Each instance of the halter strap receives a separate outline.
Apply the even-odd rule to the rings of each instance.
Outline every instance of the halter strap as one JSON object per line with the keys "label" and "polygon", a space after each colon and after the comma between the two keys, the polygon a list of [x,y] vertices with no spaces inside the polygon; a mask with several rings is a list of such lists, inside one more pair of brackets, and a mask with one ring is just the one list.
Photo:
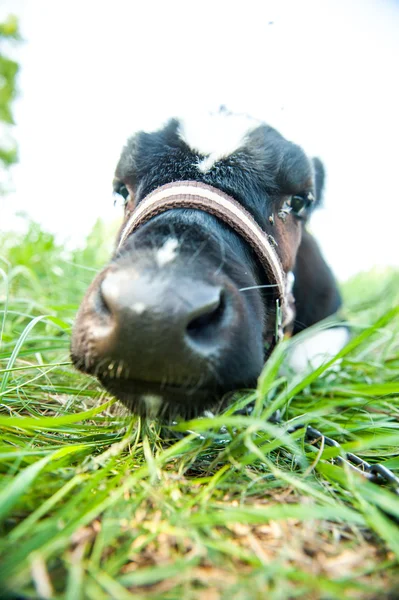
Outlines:
{"label": "halter strap", "polygon": [[287,279],[278,256],[269,237],[256,222],[252,215],[230,196],[218,189],[204,183],[195,181],[180,181],[167,184],[158,188],[145,197],[132,212],[122,230],[117,248],[118,251],[129,236],[136,230],[155,216],[172,209],[179,208],[199,209],[213,215],[227,224],[243,238],[254,250],[269,280],[276,287],[272,288],[276,299],[276,340],[281,338],[283,334],[283,329],[291,319],[292,308],[287,287]]}

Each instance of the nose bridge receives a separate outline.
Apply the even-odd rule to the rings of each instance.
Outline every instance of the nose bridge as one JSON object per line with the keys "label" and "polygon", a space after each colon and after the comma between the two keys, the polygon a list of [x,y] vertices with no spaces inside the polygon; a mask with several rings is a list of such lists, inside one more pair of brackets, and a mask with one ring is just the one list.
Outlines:
{"label": "nose bridge", "polygon": [[110,311],[114,316],[120,313],[126,314],[130,313],[140,315],[146,311],[155,309],[159,305],[162,298],[166,296],[166,282],[164,277],[159,277],[154,285],[155,280],[152,271],[140,271],[136,268],[132,266],[127,267],[121,266],[106,274],[100,286],[100,292],[106,304]]}
{"label": "nose bridge", "polygon": [[202,281],[198,283],[186,275],[177,275],[172,272],[156,272],[150,269],[140,272],[133,267],[115,269],[108,273],[103,280],[100,287],[101,294],[110,312],[115,315],[120,314],[121,318],[156,321],[166,319],[171,323],[175,321],[189,321],[207,309],[211,310],[217,307],[220,300],[221,290],[220,286]]}

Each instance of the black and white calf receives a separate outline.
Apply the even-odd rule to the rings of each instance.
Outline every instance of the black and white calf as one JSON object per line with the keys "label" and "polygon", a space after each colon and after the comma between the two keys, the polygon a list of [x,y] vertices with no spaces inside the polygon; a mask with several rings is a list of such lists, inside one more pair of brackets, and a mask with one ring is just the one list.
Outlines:
{"label": "black and white calf", "polygon": [[[253,387],[283,325],[286,332],[293,334],[336,312],[340,305],[340,298],[334,278],[315,241],[305,228],[312,209],[320,202],[325,172],[320,160],[308,158],[300,147],[288,141],[269,125],[223,112],[191,130],[187,123],[173,118],[164,128],[152,133],[140,132],[128,141],[117,166],[114,189],[125,200],[125,217],[112,261],[95,279],[89,288],[78,313],[73,333],[71,354],[74,363],[79,369],[97,376],[103,385],[135,413],[170,418],[176,415],[191,416],[215,405],[227,392],[241,388]],[[291,357],[293,366],[302,367],[326,340],[320,332],[310,343],[312,347],[296,349]],[[329,331],[334,353],[346,342],[346,331],[339,329]],[[218,205],[231,212],[231,218],[218,214]],[[144,208],[152,203],[150,213],[143,217]]]}

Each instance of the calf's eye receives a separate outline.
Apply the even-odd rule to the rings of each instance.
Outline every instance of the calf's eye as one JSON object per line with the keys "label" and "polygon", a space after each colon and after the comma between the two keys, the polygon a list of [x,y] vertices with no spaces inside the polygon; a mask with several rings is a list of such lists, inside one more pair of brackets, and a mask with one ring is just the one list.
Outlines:
{"label": "calf's eye", "polygon": [[307,209],[311,206],[314,201],[314,195],[310,192],[302,195],[295,195],[291,197],[289,203],[291,210],[295,216],[299,217],[303,217],[305,214]]}
{"label": "calf's eye", "polygon": [[116,188],[114,190],[115,204],[122,200],[122,204],[125,205],[128,203],[130,197],[130,193],[128,189],[125,184],[121,184]]}
{"label": "calf's eye", "polygon": [[123,184],[118,188],[117,193],[118,194],[123,197],[123,198],[126,202],[129,196],[129,191],[125,185]]}
{"label": "calf's eye", "polygon": [[299,195],[291,196],[290,205],[293,213],[298,216],[302,215],[307,206],[308,200],[304,197]]}

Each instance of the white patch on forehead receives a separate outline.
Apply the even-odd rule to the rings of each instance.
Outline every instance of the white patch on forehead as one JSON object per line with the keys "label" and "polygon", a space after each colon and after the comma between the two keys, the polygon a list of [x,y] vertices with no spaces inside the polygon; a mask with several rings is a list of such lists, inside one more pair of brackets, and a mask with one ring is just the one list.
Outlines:
{"label": "white patch on forehead", "polygon": [[177,254],[177,250],[179,246],[179,243],[176,238],[168,238],[165,242],[163,246],[156,250],[155,258],[158,266],[162,267],[174,260]]}
{"label": "white patch on forehead", "polygon": [[260,125],[260,122],[245,115],[233,114],[226,112],[220,112],[202,117],[188,120],[184,119],[180,120],[179,131],[180,138],[193,150],[205,156],[205,158],[199,161],[197,165],[199,170],[204,173],[208,171],[220,160],[230,155],[243,146],[249,133]]}
{"label": "white patch on forehead", "polygon": [[209,156],[201,160],[197,163],[198,170],[202,172],[203,173],[205,173],[212,169],[212,168],[219,158],[217,158],[214,154],[210,154]]}
{"label": "white patch on forehead", "polygon": [[162,397],[157,395],[150,394],[142,396],[142,400],[146,406],[147,417],[154,418],[158,415],[160,407],[162,403]]}

